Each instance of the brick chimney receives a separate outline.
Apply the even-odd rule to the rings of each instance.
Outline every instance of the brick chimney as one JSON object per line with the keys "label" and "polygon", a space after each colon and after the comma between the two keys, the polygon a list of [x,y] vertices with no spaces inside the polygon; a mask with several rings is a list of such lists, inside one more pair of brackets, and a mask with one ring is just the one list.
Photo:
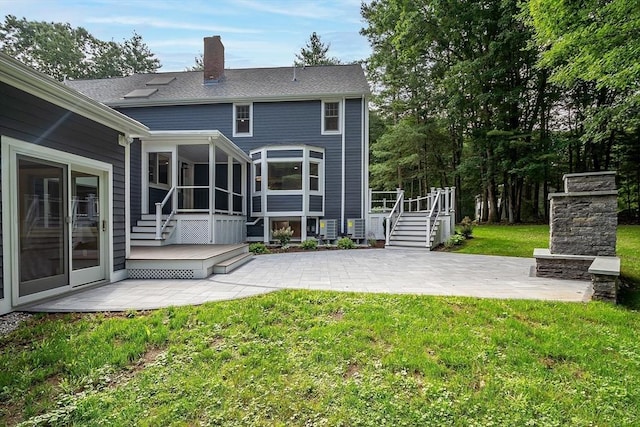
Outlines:
{"label": "brick chimney", "polygon": [[216,83],[224,77],[224,47],[221,41],[221,38],[218,34],[217,36],[207,37],[204,38],[204,53],[203,57],[204,73],[204,83],[207,84]]}

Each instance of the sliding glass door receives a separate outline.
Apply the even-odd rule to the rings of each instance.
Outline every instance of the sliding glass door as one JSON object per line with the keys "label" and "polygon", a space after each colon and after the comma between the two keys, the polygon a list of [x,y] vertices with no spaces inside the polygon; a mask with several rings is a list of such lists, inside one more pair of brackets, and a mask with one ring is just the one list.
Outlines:
{"label": "sliding glass door", "polygon": [[79,170],[72,166],[17,155],[18,227],[19,242],[18,255],[19,275],[18,296],[22,297],[66,286],[76,286],[105,279],[105,243],[106,224],[103,212],[104,178],[101,171]]}

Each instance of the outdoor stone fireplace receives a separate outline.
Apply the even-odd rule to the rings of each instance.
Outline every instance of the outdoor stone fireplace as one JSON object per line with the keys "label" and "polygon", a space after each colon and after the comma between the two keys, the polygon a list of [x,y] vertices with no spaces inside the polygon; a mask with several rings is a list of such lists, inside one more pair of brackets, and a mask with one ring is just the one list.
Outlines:
{"label": "outdoor stone fireplace", "polygon": [[619,258],[615,257],[616,251],[617,205],[617,194],[614,171],[602,172],[568,174],[564,176],[564,192],[549,194],[550,204],[550,240],[549,249],[534,249],[536,261],[536,276],[583,280],[591,280],[594,288],[593,299],[616,301],[617,295],[619,268]]}

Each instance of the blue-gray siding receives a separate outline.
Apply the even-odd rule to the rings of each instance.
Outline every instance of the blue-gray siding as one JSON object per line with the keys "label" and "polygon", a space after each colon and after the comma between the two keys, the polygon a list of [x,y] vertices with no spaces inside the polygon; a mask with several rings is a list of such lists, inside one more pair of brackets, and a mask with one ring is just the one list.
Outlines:
{"label": "blue-gray siding", "polygon": [[[153,130],[202,130],[215,129],[221,132],[247,153],[254,149],[271,145],[298,145],[303,144],[320,147],[325,150],[325,218],[340,219],[342,171],[342,135],[321,135],[321,101],[256,102],[253,105],[253,137],[232,137],[232,103],[203,105],[124,108],[119,110],[148,126]],[[345,218],[362,218],[361,206],[362,188],[362,145],[361,141],[362,117],[362,99],[347,99],[345,111],[345,155],[346,169]]]}
{"label": "blue-gray siding", "polygon": [[302,195],[267,195],[267,210],[270,212],[302,211]]}
{"label": "blue-gray siding", "polygon": [[261,197],[259,196],[255,196],[253,197],[252,198],[252,211],[255,212],[261,212]]}
{"label": "blue-gray siding", "polygon": [[322,196],[314,195],[310,195],[309,198],[309,211],[312,212],[321,212],[322,210],[322,204],[323,200]]}
{"label": "blue-gray siding", "polygon": [[113,165],[113,198],[111,202],[113,211],[113,258],[114,270],[125,269],[125,209],[124,148],[118,144],[118,132],[19,90],[4,83],[0,83],[0,134],[65,152],[108,163]]}
{"label": "blue-gray siding", "polygon": [[301,150],[270,150],[268,151],[267,152],[267,158],[281,158],[298,157],[302,157],[303,155],[303,151]]}
{"label": "blue-gray siding", "polygon": [[262,222],[259,222],[259,223],[255,225],[251,225],[247,226],[247,237],[263,237],[264,230],[264,226]]}
{"label": "blue-gray siding", "polygon": [[347,100],[346,105],[345,119],[347,123],[352,123],[345,130],[345,135],[347,143],[345,153],[346,170],[345,191],[346,198],[345,215],[345,219],[352,218],[363,218],[361,201],[362,195],[362,148],[360,143],[362,132],[361,122],[362,110],[360,100]]}

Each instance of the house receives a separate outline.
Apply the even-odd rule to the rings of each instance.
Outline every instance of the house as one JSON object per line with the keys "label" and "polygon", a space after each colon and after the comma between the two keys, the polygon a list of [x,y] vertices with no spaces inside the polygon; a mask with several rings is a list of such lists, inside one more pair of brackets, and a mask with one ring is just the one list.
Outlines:
{"label": "house", "polygon": [[0,128],[1,150],[0,155],[1,183],[0,314],[7,313],[15,307],[91,285],[122,280],[128,276],[125,265],[129,250],[127,242],[132,201],[136,203],[140,196],[131,193],[130,171],[132,167],[130,154],[133,138],[148,134],[148,128],[137,121],[73,90],[49,77],[34,71],[0,52]]}
{"label": "house", "polygon": [[[293,240],[302,241],[321,232],[326,220],[335,226],[337,233],[347,233],[349,220],[363,218],[368,210],[368,106],[369,88],[361,65],[235,69],[226,69],[224,47],[219,36],[204,38],[204,70],[133,75],[128,77],[96,80],[68,81],[67,85],[147,126],[151,132],[139,138],[141,143],[131,146],[132,172],[132,191],[140,192],[139,203],[131,207],[131,218],[134,223],[143,218],[157,218],[156,234],[133,233],[132,246],[179,243],[219,244],[252,241],[271,242],[273,230],[288,226],[293,230]],[[172,231],[166,232],[165,223]]]}

